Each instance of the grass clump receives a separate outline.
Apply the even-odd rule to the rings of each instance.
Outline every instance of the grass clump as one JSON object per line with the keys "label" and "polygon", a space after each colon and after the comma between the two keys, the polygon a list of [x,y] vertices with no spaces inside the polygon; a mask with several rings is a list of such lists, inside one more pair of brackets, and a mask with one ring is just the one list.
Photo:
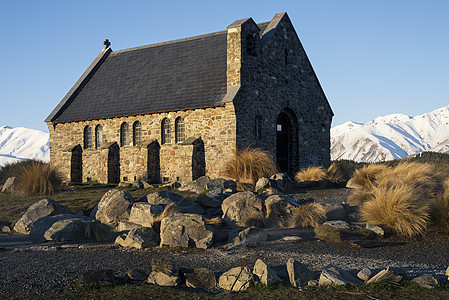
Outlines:
{"label": "grass clump", "polygon": [[32,161],[26,164],[20,164],[20,169],[14,169],[14,172],[18,172],[16,178],[18,182],[17,186],[15,189],[14,193],[18,195],[24,196],[46,194],[52,194],[56,191],[58,186],[60,183],[60,177],[56,169],[49,164],[39,161]]}
{"label": "grass clump", "polygon": [[432,208],[431,209],[431,213],[432,221],[435,226],[437,230],[441,231],[445,233],[449,233],[449,179],[445,179],[443,187],[443,191],[436,198]]}
{"label": "grass clump", "polygon": [[363,189],[370,190],[373,186],[379,176],[384,173],[390,167],[380,164],[372,164],[363,167],[354,171],[354,174],[352,178],[352,186]]}
{"label": "grass clump", "polygon": [[247,148],[243,150],[236,150],[232,158],[226,163],[223,171],[224,175],[236,180],[253,182],[255,184],[260,177],[269,177],[277,173],[277,169],[275,161],[272,155],[267,151],[257,148]]}
{"label": "grass clump", "polygon": [[326,171],[323,167],[319,166],[309,166],[308,168],[302,169],[296,173],[295,178],[298,182],[311,181],[318,181],[322,180],[326,178]]}
{"label": "grass clump", "polygon": [[291,216],[289,227],[292,228],[314,228],[318,226],[322,223],[325,218],[325,214],[324,210],[321,206],[317,206],[313,203],[309,203],[300,206],[294,210]]}

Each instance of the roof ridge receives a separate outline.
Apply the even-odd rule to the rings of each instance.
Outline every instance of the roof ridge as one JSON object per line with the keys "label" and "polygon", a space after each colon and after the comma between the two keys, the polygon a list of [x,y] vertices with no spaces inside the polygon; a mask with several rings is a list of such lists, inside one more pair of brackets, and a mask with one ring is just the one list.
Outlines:
{"label": "roof ridge", "polygon": [[[114,51],[110,55],[118,54],[131,51],[144,49],[149,48],[166,45],[172,44],[199,39],[200,39],[208,37],[215,36],[222,34],[227,33],[227,30],[223,30],[221,31],[189,37],[178,39],[152,44],[140,46],[130,48]],[[257,23],[258,26],[263,24],[270,23],[270,21],[265,22]]]}
{"label": "roof ridge", "polygon": [[149,48],[166,45],[178,43],[193,40],[200,39],[212,36],[216,36],[227,32],[227,30],[222,30],[224,31],[215,32],[196,36],[178,39],[169,41],[161,42],[153,44],[146,45],[129,48],[115,51],[114,51],[110,54],[116,54],[137,50]]}

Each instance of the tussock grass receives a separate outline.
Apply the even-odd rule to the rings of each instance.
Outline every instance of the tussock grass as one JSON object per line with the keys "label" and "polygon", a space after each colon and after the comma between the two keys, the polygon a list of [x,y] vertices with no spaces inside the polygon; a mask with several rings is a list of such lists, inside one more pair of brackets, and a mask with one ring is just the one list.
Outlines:
{"label": "tussock grass", "polygon": [[302,169],[296,173],[295,177],[296,181],[300,182],[309,181],[317,181],[322,180],[326,178],[326,171],[323,167],[319,166],[320,167],[314,166],[309,166],[309,167]]}
{"label": "tussock grass", "polygon": [[324,210],[321,206],[317,206],[313,203],[309,203],[300,206],[294,210],[290,219],[289,226],[291,228],[314,228],[318,226],[322,223],[325,218],[325,214]]}
{"label": "tussock grass", "polygon": [[389,167],[379,164],[372,164],[363,167],[354,171],[354,174],[352,178],[353,182],[353,185],[359,188],[364,189],[371,189],[380,175],[385,173]]}
{"label": "tussock grass", "polygon": [[415,189],[407,185],[399,185],[391,184],[386,177],[373,190],[372,198],[367,201],[362,205],[360,210],[362,219],[375,225],[386,227],[403,236],[410,237],[423,234],[427,228],[430,220],[430,211],[429,202]]}
{"label": "tussock grass", "polygon": [[443,192],[439,194],[436,198],[431,210],[431,215],[433,223],[437,230],[445,233],[449,233],[449,179],[444,180]]}
{"label": "tussock grass", "polygon": [[265,217],[261,216],[252,216],[254,217],[249,217],[239,220],[241,221],[236,222],[238,226],[245,227],[252,227],[252,226],[260,228],[264,228],[269,227],[269,223],[267,219]]}
{"label": "tussock grass", "polygon": [[269,177],[277,173],[277,169],[275,161],[272,155],[267,151],[257,148],[247,148],[243,150],[236,150],[232,158],[226,162],[223,172],[225,176],[227,176],[236,180],[245,181],[249,181],[255,184],[260,177]]}
{"label": "tussock grass", "polygon": [[166,205],[164,209],[161,214],[155,217],[153,221],[153,229],[158,233],[160,233],[160,229],[161,223],[163,219],[172,215],[179,212],[179,210],[175,203],[171,203],[167,205]]}
{"label": "tussock grass", "polygon": [[50,164],[38,161],[33,161],[28,164],[23,164],[17,176],[18,184],[16,189],[13,193],[24,196],[30,195],[51,194],[55,192],[60,182],[59,175],[54,167],[50,166]]}
{"label": "tussock grass", "polygon": [[345,174],[345,170],[338,164],[334,162],[333,162],[327,170],[326,175],[326,179],[331,181],[334,182],[339,182],[347,180],[346,178],[345,180],[346,175]]}
{"label": "tussock grass", "polygon": [[350,205],[362,206],[365,202],[370,200],[372,197],[372,191],[365,190],[361,189],[356,189],[349,195],[347,200]]}
{"label": "tussock grass", "polygon": [[220,216],[216,216],[218,217],[206,218],[204,220],[206,225],[216,225],[214,226],[221,225],[223,221],[223,220]]}

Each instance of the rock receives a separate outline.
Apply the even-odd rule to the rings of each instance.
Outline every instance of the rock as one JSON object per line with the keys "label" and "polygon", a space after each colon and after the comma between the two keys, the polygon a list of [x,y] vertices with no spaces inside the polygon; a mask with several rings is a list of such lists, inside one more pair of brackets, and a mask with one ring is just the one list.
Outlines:
{"label": "rock", "polygon": [[2,226],[2,230],[0,230],[4,233],[8,233],[12,231],[11,230],[9,226]]}
{"label": "rock", "polygon": [[100,201],[98,205],[98,209],[94,217],[101,222],[111,226],[116,227],[119,221],[124,220],[128,220],[131,206],[133,204],[134,200],[130,193],[126,191],[121,191],[116,189],[112,189],[107,191]]}
{"label": "rock", "polygon": [[152,271],[149,275],[147,279],[147,283],[163,286],[175,286],[179,285],[180,281],[179,273],[179,269],[169,260],[161,258],[153,258],[151,263]]}
{"label": "rock", "polygon": [[267,241],[268,239],[268,234],[265,230],[255,227],[249,227],[244,230],[240,231],[237,236],[233,238],[231,247],[239,246],[244,245],[255,244]]}
{"label": "rock", "polygon": [[118,237],[115,242],[123,247],[130,247],[140,249],[149,247],[153,247],[159,245],[159,235],[152,228],[148,227],[142,227],[133,229],[127,233]]}
{"label": "rock", "polygon": [[98,205],[96,205],[92,210],[89,215],[90,218],[95,219],[95,216],[98,210]]}
{"label": "rock", "polygon": [[327,221],[342,220],[346,220],[346,210],[344,205],[340,203],[317,203],[314,205],[321,207],[323,210],[325,214],[326,218]]}
{"label": "rock", "polygon": [[142,197],[140,201],[155,205],[160,205],[164,206],[169,204],[174,203],[180,212],[184,213],[199,214],[204,214],[205,212],[204,208],[202,208],[200,204],[187,200],[182,196],[178,194],[168,190],[164,191],[160,191],[148,194]]}
{"label": "rock", "polygon": [[207,188],[206,187],[207,183],[211,180],[208,176],[202,176],[195,180],[182,185],[182,186],[178,188],[178,190],[183,191],[188,191],[193,192],[198,194],[203,193],[205,192]]}
{"label": "rock", "polygon": [[17,182],[16,177],[10,177],[8,178],[7,178],[1,189],[1,193],[12,193],[15,191],[17,184]]}
{"label": "rock", "polygon": [[261,283],[268,286],[276,282],[278,282],[282,281],[279,277],[276,272],[267,265],[260,259],[258,259],[255,264],[253,270],[253,274],[256,275]]}
{"label": "rock", "polygon": [[203,220],[202,216],[194,214],[188,214],[176,213],[161,220],[161,227],[160,232],[161,241],[160,245],[177,246],[181,247],[200,248],[206,249],[212,242],[213,232],[208,229],[207,228]]}
{"label": "rock", "polygon": [[149,274],[137,269],[131,269],[127,272],[126,276],[129,280],[142,282],[146,280],[147,280]]}
{"label": "rock", "polygon": [[56,215],[61,214],[72,214],[72,211],[68,208],[55,202],[54,200],[50,199],[44,199],[37,202],[30,206],[23,216],[17,222],[14,227],[15,231],[22,234],[29,234],[35,222],[39,219],[43,217]]}
{"label": "rock", "polygon": [[298,236],[285,236],[280,239],[281,241],[290,242],[301,242],[302,240],[302,238]]}
{"label": "rock", "polygon": [[221,207],[222,201],[218,200],[214,197],[212,197],[207,194],[202,194],[198,195],[195,201],[199,203],[202,206],[207,209],[208,208],[216,208]]}
{"label": "rock", "polygon": [[367,223],[366,225],[366,229],[372,231],[378,235],[382,236],[384,235],[384,231],[381,227],[374,225],[370,223]]}
{"label": "rock", "polygon": [[194,273],[187,273],[185,274],[186,282],[187,287],[202,289],[211,289],[216,287],[217,283],[216,278],[214,272],[209,270],[205,268],[195,268],[193,272]]}
{"label": "rock", "polygon": [[116,231],[119,232],[130,231],[130,230],[142,227],[142,225],[137,224],[130,222],[126,220],[121,220],[123,221],[119,221],[118,226],[117,224]]}
{"label": "rock", "polygon": [[168,188],[177,189],[182,186],[180,182],[176,181],[175,182],[169,183],[162,185],[161,186],[161,187]]}
{"label": "rock", "polygon": [[358,279],[354,278],[350,273],[344,270],[332,265],[327,265],[322,271],[319,280],[319,284],[320,286],[327,285],[338,285],[355,284],[359,283]]}
{"label": "rock", "polygon": [[341,220],[336,220],[334,221],[327,221],[323,223],[323,225],[327,225],[340,230],[349,230],[350,228],[349,224],[345,221]]}
{"label": "rock", "polygon": [[306,265],[299,262],[293,258],[289,258],[286,264],[287,270],[287,272],[289,277],[289,281],[292,286],[298,288],[302,288],[306,286],[309,281],[313,278],[313,274],[308,268]]}
{"label": "rock", "polygon": [[154,218],[162,213],[163,209],[162,205],[156,205],[145,202],[135,202],[132,206],[130,211],[129,222],[135,223],[145,227],[153,227]]}
{"label": "rock", "polygon": [[264,177],[260,177],[262,178],[259,178],[257,182],[256,181],[255,190],[256,192],[262,189],[267,188],[272,186],[269,178]]}
{"label": "rock", "polygon": [[80,279],[79,283],[82,285],[106,284],[110,284],[114,282],[114,279],[113,270],[109,269],[107,270],[102,270],[83,273]]}
{"label": "rock", "polygon": [[319,284],[318,280],[310,280],[307,282],[307,286],[314,287],[318,286]]}
{"label": "rock", "polygon": [[222,189],[224,190],[229,189],[233,191],[235,191],[237,186],[236,182],[232,180],[229,180],[221,178],[218,178],[214,179],[210,179],[210,180],[206,182],[205,189],[209,191],[210,191],[218,189]]}
{"label": "rock", "polygon": [[448,276],[448,281],[449,279],[449,266],[446,270],[446,271],[445,275]]}
{"label": "rock", "polygon": [[389,266],[388,268],[379,272],[370,279],[367,282],[367,284],[380,282],[382,281],[398,283],[402,280],[402,276],[399,275],[394,273],[395,272],[390,271]]}
{"label": "rock", "polygon": [[[281,195],[273,195],[265,199],[265,208],[268,216],[269,215],[274,212],[278,216],[287,220],[299,205],[293,198],[287,196]],[[286,225],[288,224],[283,224]]]}
{"label": "rock", "polygon": [[357,277],[362,280],[364,281],[368,281],[372,275],[372,271],[368,268],[366,268],[362,269],[362,270],[358,272]]}
{"label": "rock", "polygon": [[96,221],[84,216],[70,215],[64,214],[66,215],[61,215],[49,216],[38,219],[34,224],[30,232],[30,239],[34,242],[53,241],[57,241],[61,242],[66,241],[84,241],[92,238],[86,234],[90,232],[90,228]]}
{"label": "rock", "polygon": [[292,184],[292,181],[289,176],[285,173],[278,173],[271,176],[270,179],[275,181],[278,187],[282,189],[280,190],[285,190],[288,186]]}
{"label": "rock", "polygon": [[121,181],[118,185],[118,187],[126,188],[130,188],[133,187],[133,183],[129,182]]}
{"label": "rock", "polygon": [[236,292],[246,290],[254,279],[253,275],[249,269],[245,267],[235,267],[224,273],[220,276],[219,281],[219,287],[229,291],[234,291]]}
{"label": "rock", "polygon": [[155,188],[159,187],[158,186],[154,184],[150,184],[149,182],[145,181],[141,181],[142,185],[144,189]]}
{"label": "rock", "polygon": [[430,289],[437,287],[439,285],[437,279],[435,279],[432,275],[428,274],[424,275],[422,275],[411,280],[416,283],[422,287]]}
{"label": "rock", "polygon": [[262,200],[254,194],[250,192],[240,192],[230,196],[224,200],[221,206],[223,213],[223,219],[227,219],[234,222],[238,222],[254,218],[254,219],[265,218],[265,208]]}

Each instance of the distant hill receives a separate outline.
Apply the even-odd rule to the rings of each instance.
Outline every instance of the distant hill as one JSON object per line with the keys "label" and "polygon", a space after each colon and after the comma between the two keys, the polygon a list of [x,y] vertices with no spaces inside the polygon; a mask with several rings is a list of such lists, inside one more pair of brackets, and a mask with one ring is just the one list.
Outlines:
{"label": "distant hill", "polygon": [[50,157],[49,146],[49,134],[42,131],[20,127],[13,128],[8,126],[2,126],[0,129],[0,167],[6,164],[21,160],[32,159],[42,160],[48,162]]}
{"label": "distant hill", "polygon": [[410,117],[403,114],[393,114],[381,117],[377,117],[373,121],[363,124],[352,122],[347,122],[331,129],[331,156],[332,160],[346,159],[361,162],[373,162],[386,161],[400,158],[404,158],[425,151],[429,151],[445,153],[449,153],[449,105],[436,110],[414,117]]}

